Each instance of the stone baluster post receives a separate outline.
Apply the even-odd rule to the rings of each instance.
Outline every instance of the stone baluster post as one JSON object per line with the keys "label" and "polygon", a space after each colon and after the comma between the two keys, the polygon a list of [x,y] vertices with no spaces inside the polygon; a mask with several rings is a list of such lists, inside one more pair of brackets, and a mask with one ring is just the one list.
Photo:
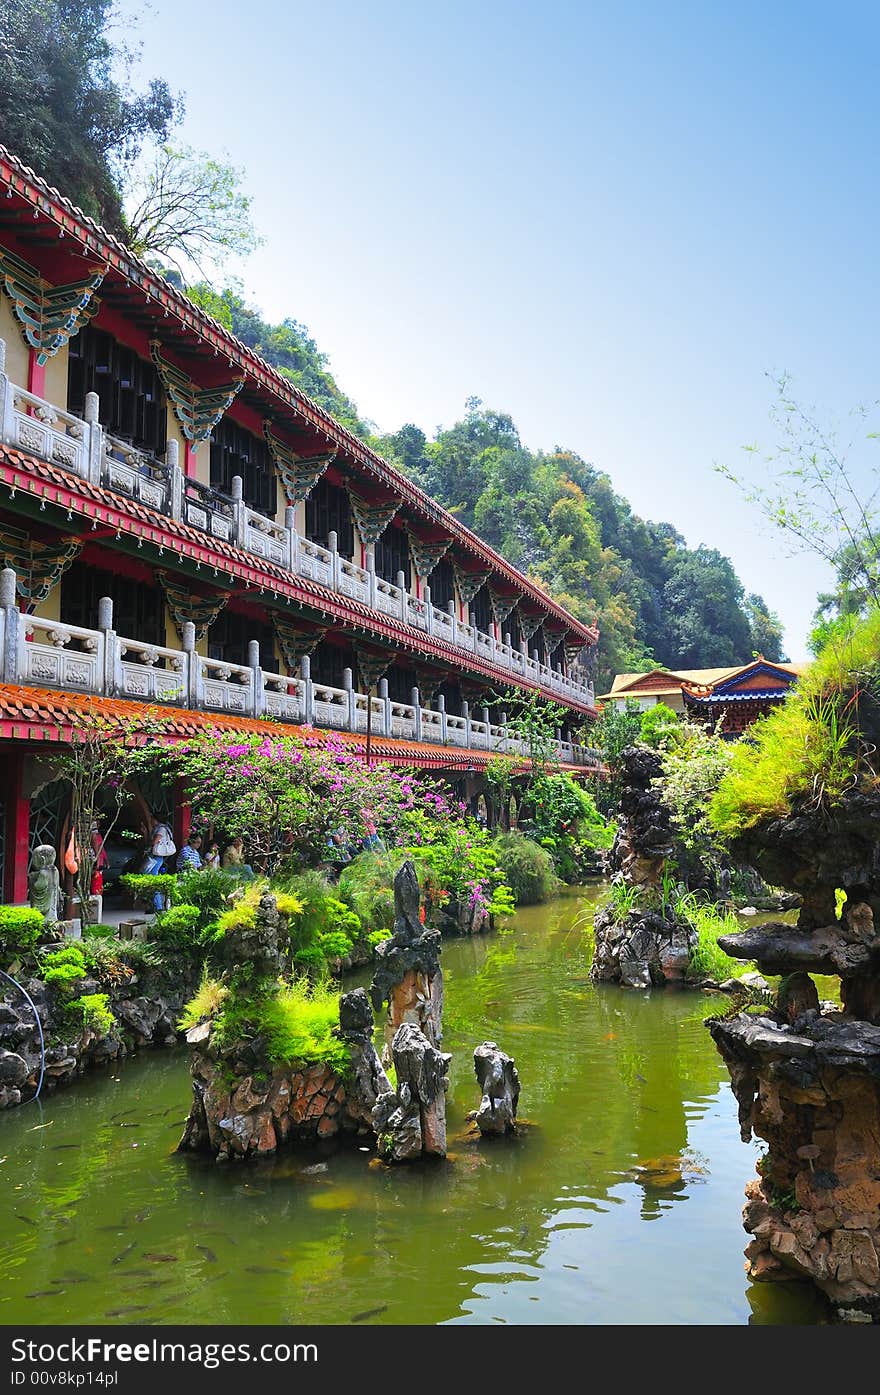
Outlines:
{"label": "stone baluster post", "polygon": [[444,693],[439,693],[436,700],[437,704],[437,709],[440,715],[440,729],[441,743],[445,745],[448,739],[447,715],[446,710],[446,701]]}
{"label": "stone baluster post", "polygon": [[17,580],[15,571],[8,567],[0,571],[0,614],[2,614],[2,674],[4,683],[17,684],[23,680],[23,669],[21,647],[24,641],[24,631],[21,613],[18,606],[16,584]]}
{"label": "stone baluster post", "polygon": [[340,561],[338,549],[338,536],[335,530],[331,530],[328,534],[328,549],[331,554],[331,584],[333,589],[338,591],[340,586]]}
{"label": "stone baluster post", "polygon": [[300,675],[303,682],[303,719],[305,724],[314,725],[314,689],[311,677],[309,655],[303,655],[300,661]]}
{"label": "stone baluster post", "polygon": [[234,475],[231,482],[231,495],[233,503],[233,539],[239,547],[247,548],[247,508],[243,499],[243,480],[241,476]]}
{"label": "stone baluster post", "polygon": [[86,477],[91,484],[100,485],[103,465],[103,433],[99,420],[100,404],[98,394],[94,392],[87,392],[85,396],[84,409],[84,420],[86,424],[85,446],[86,450]]}
{"label": "stone baluster post", "polygon": [[260,645],[258,640],[254,639],[248,642],[247,655],[247,660],[251,673],[252,694],[251,692],[252,714],[255,718],[263,715],[264,707],[263,673],[260,658]]}
{"label": "stone baluster post", "polygon": [[[343,669],[343,686],[346,692],[348,701],[347,724],[347,729],[354,734],[357,730],[357,694],[353,685],[353,674],[350,666]],[[369,701],[369,694],[367,700]]]}
{"label": "stone baluster post", "polygon": [[372,548],[367,548],[365,555],[365,568],[367,572],[368,602],[371,608],[376,609],[376,591],[375,558],[374,553]]}
{"label": "stone baluster post", "polygon": [[451,639],[454,644],[458,644],[458,621],[456,613],[456,608],[454,600],[450,600],[447,605],[447,610],[452,620],[451,633]]}
{"label": "stone baluster post", "polygon": [[396,584],[400,593],[400,609],[401,619],[406,623],[408,620],[408,607],[409,597],[406,585],[405,573],[401,570],[396,573]]}
{"label": "stone baluster post", "polygon": [[294,505],[288,505],[285,509],[284,519],[286,536],[285,551],[285,564],[291,572],[297,573],[298,565],[298,536],[296,530],[296,511]]}
{"label": "stone baluster post", "polygon": [[380,678],[378,686],[378,695],[383,704],[382,727],[383,733],[386,737],[390,737],[392,733],[391,701],[389,695],[387,678]]}
{"label": "stone baluster post", "polygon": [[121,660],[121,650],[117,635],[113,627],[113,601],[111,597],[105,596],[98,599],[98,628],[103,636],[104,652],[103,656],[102,691],[106,696],[115,697],[123,691]]}
{"label": "stone baluster post", "polygon": [[170,516],[177,521],[183,521],[183,475],[179,463],[179,442],[171,436],[167,441],[166,454],[166,462],[168,466],[170,478],[169,501]]}
{"label": "stone baluster post", "polygon": [[424,589],[424,593],[426,628],[428,635],[433,634],[433,616],[432,601],[430,585],[426,582]]}
{"label": "stone baluster post", "polygon": [[472,744],[472,733],[469,703],[466,699],[462,699],[462,716],[465,721],[465,744],[467,748],[471,748]]}
{"label": "stone baluster post", "polygon": [[200,710],[204,704],[204,693],[201,657],[196,650],[196,636],[194,622],[186,621],[182,626],[181,641],[184,658],[184,680],[187,705],[193,710]]}
{"label": "stone baluster post", "polygon": [[411,703],[414,709],[414,726],[413,737],[415,741],[422,741],[422,719],[419,687],[412,687],[411,694]]}
{"label": "stone baluster post", "polygon": [[508,712],[502,711],[499,716],[499,725],[501,729],[500,750],[505,753],[508,751]]}

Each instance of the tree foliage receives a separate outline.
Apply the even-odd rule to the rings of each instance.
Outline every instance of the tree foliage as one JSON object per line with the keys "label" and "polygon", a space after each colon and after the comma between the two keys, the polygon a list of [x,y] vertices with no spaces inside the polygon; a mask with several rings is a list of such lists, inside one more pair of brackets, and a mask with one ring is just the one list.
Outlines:
{"label": "tree foliage", "polygon": [[260,243],[251,220],[251,200],[241,189],[242,172],[230,164],[187,146],[178,147],[165,143],[154,149],[133,186],[127,204],[127,241],[135,253],[170,264],[186,279],[186,269],[192,265],[203,278],[206,266],[222,267],[231,256],[247,256]]}
{"label": "tree foliage", "polygon": [[0,131],[5,144],[107,229],[121,236],[125,231],[120,190],[126,172],[148,139],[164,141],[182,113],[182,103],[161,77],[150,80],[144,93],[131,90],[130,73],[135,53],[121,35],[115,0],[6,0],[0,10]]}

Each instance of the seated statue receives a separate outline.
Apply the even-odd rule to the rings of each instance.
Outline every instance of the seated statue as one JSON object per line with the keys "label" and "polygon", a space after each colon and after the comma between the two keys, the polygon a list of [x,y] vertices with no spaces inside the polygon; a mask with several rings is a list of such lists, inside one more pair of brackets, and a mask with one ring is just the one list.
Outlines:
{"label": "seated statue", "polygon": [[33,851],[28,879],[28,903],[43,914],[44,924],[52,925],[62,917],[63,907],[59,873],[56,864],[56,852],[52,846],[43,844],[36,847]]}

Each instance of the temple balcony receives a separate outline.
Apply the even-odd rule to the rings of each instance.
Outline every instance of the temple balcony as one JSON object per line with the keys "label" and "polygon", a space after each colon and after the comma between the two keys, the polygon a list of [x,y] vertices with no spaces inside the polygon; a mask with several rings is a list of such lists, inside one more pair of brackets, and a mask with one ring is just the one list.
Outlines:
{"label": "temple balcony", "polygon": [[106,432],[99,423],[97,394],[88,393],[83,419],[14,384],[5,373],[5,344],[0,338],[0,440],[115,494],[290,572],[293,576],[310,579],[327,589],[443,641],[508,675],[514,685],[519,679],[540,686],[557,700],[594,708],[594,685],[564,675],[523,646],[517,647],[457,618],[453,601],[444,609],[433,604],[428,585],[423,597],[415,597],[407,590],[402,572],[393,583],[376,574],[370,553],[364,568],[340,554],[332,532],[325,548],[297,533],[294,508],[287,508],[283,524],[250,508],[242,497],[242,480],[236,475],[229,496],[186,475],[180,467],[177,442],[170,438],[164,461],[147,454]]}
{"label": "temple balcony", "polygon": [[[281,722],[359,734],[371,731],[372,735],[479,751],[527,756],[527,747],[509,733],[505,713],[494,723],[486,706],[472,714],[465,700],[461,715],[447,714],[442,693],[435,708],[422,707],[417,688],[412,689],[410,703],[390,699],[386,678],[378,683],[378,696],[369,696],[354,690],[351,669],[345,668],[341,689],[312,679],[309,657],[302,658],[300,675],[286,676],[262,670],[258,641],[249,642],[247,665],[207,658],[196,651],[194,625],[184,624],[182,648],[176,649],[119,636],[113,628],[113,602],[105,597],[99,604],[98,626],[95,630],[21,613],[17,604],[15,572],[9,567],[0,573],[0,681],[6,684],[121,699],[239,717],[272,718]],[[598,770],[602,764],[600,753],[585,745],[558,740],[558,758],[565,764]]]}

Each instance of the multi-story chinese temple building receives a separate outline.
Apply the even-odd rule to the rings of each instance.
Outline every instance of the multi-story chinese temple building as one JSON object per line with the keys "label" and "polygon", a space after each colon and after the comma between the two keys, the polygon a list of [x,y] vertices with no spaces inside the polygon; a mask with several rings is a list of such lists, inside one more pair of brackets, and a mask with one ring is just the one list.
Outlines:
{"label": "multi-story chinese temple building", "polygon": [[[511,744],[501,711],[485,704],[510,687],[538,692],[570,714],[558,733],[562,764],[579,769],[596,765],[594,753],[574,738],[596,709],[586,664],[598,637],[254,353],[0,146],[0,555],[2,809],[4,900],[24,900],[29,848],[58,840],[65,791],[52,774],[51,745],[91,718],[135,722],[142,713],[171,734],[218,728],[257,729],[269,719],[335,730],[361,750],[370,736],[375,758],[435,770],[461,781]],[[142,792],[153,811],[169,817],[167,791]]]}

